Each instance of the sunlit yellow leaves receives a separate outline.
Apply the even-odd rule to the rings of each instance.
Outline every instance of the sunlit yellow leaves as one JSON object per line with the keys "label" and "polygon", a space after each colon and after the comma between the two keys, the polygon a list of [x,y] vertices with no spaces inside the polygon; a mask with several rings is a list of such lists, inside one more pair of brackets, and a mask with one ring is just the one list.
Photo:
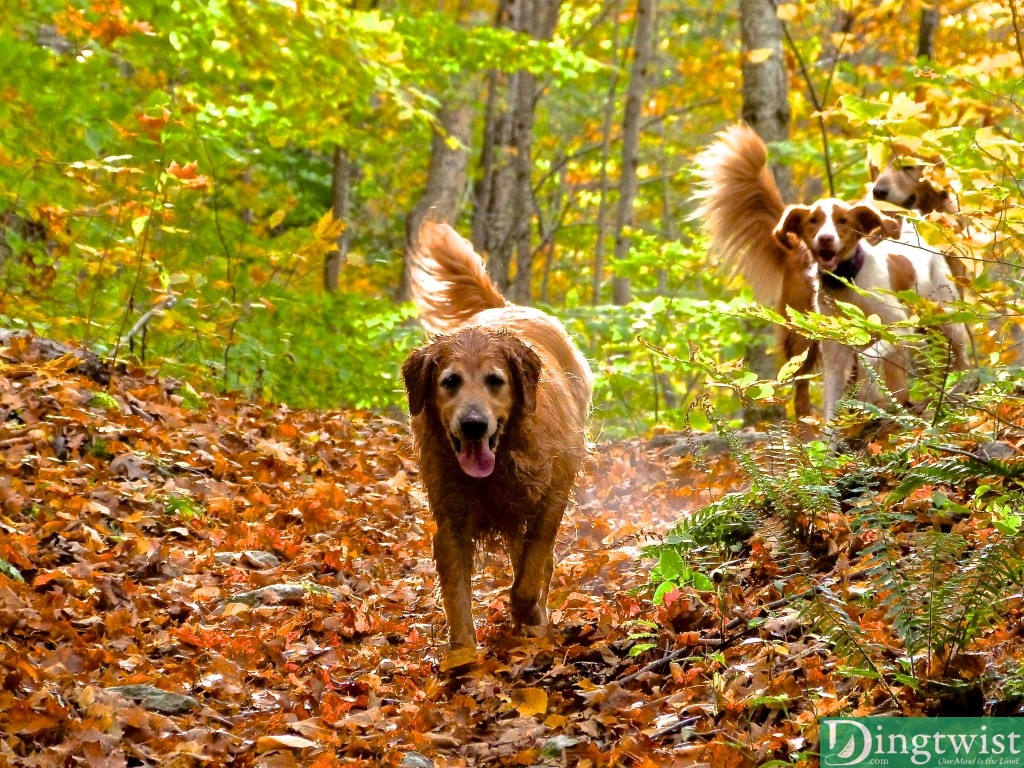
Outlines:
{"label": "sunlit yellow leaves", "polygon": [[317,238],[323,240],[335,240],[345,230],[345,223],[335,218],[332,211],[328,210],[320,218],[314,228],[314,233]]}
{"label": "sunlit yellow leaves", "polygon": [[791,22],[796,18],[799,12],[799,6],[794,3],[780,3],[776,9],[776,15],[779,20],[785,22]]}
{"label": "sunlit yellow leaves", "polygon": [[898,121],[903,121],[920,115],[927,111],[929,107],[926,103],[915,101],[910,95],[903,93],[897,93],[893,98],[887,116],[887,120]]}
{"label": "sunlit yellow leaves", "polygon": [[474,647],[459,647],[446,651],[440,665],[441,670],[447,672],[457,669],[476,664],[478,657],[478,650]]}
{"label": "sunlit yellow leaves", "polygon": [[548,703],[548,695],[545,690],[538,688],[526,688],[515,692],[514,697],[515,706],[520,715],[524,717],[531,717],[544,714],[546,712]]}
{"label": "sunlit yellow leaves", "polygon": [[147,214],[143,216],[139,216],[133,219],[131,223],[131,228],[133,232],[137,237],[142,235],[149,223],[150,218]]}
{"label": "sunlit yellow leaves", "polygon": [[758,64],[763,63],[770,59],[776,53],[774,49],[770,48],[762,48],[749,51],[745,55],[746,61],[750,64]]}

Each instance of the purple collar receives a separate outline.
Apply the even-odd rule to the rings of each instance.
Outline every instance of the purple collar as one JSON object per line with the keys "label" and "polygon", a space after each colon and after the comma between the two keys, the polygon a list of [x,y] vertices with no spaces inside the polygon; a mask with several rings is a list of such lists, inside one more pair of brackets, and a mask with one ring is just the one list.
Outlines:
{"label": "purple collar", "polygon": [[864,263],[866,255],[865,250],[859,242],[855,252],[851,258],[844,260],[837,265],[836,269],[830,272],[822,270],[820,274],[824,285],[829,288],[836,289],[844,287],[847,282],[854,282]]}

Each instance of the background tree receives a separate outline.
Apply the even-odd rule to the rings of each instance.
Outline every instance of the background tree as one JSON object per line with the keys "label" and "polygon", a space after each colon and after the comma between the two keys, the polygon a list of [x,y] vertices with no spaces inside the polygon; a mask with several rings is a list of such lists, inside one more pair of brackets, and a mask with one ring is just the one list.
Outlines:
{"label": "background tree", "polygon": [[[632,62],[629,84],[626,91],[622,133],[622,151],[618,202],[615,225],[615,259],[620,262],[627,255],[631,242],[628,231],[634,221],[634,206],[637,190],[638,149],[643,99],[649,76],[649,67],[657,29],[656,0],[637,0]],[[620,305],[628,304],[632,297],[629,279],[618,274],[614,281],[614,302]]]}
{"label": "background tree", "polygon": [[423,195],[413,208],[406,221],[406,235],[402,278],[397,294],[398,299],[404,301],[409,299],[408,258],[421,224],[427,219],[453,224],[459,214],[467,189],[471,121],[473,114],[470,104],[453,98],[449,104],[441,107],[438,113],[438,124],[432,131],[430,161]]}

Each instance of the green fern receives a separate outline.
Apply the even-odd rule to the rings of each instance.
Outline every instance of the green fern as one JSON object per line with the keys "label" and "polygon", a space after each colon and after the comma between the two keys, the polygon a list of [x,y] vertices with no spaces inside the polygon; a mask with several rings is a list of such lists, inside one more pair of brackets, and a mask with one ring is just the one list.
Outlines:
{"label": "green fern", "polygon": [[[802,602],[802,616],[830,641],[850,674],[876,678],[895,702],[894,681],[918,688],[931,684],[958,685],[960,681],[948,677],[952,661],[1005,612],[1005,603],[1024,573],[1024,527],[1000,512],[1018,506],[1024,494],[1013,487],[1024,474],[1024,462],[987,460],[957,447],[937,444],[925,436],[876,457],[855,461],[833,458],[811,461],[807,450],[781,438],[754,449],[742,442],[724,418],[703,402],[707,418],[717,429],[752,482],[748,491],[729,494],[679,522],[660,543],[644,551],[654,558],[669,548],[679,552],[681,561],[699,568],[721,568],[753,532],[765,541],[787,578],[778,580],[788,597]],[[864,588],[851,598],[835,593],[816,571],[805,543],[825,515],[841,511],[841,503],[854,533],[868,542],[854,572]],[[960,534],[933,528],[920,530],[917,515],[900,512],[902,502],[925,486],[947,487],[949,494],[933,491],[935,509],[964,514],[992,514],[993,539],[980,546]],[[880,608],[893,642],[886,647],[875,629],[870,637],[857,620],[865,611]],[[929,435],[918,416],[900,417],[920,435]],[[850,403],[861,416],[874,414],[872,406]],[[963,504],[950,499],[959,493]]]}

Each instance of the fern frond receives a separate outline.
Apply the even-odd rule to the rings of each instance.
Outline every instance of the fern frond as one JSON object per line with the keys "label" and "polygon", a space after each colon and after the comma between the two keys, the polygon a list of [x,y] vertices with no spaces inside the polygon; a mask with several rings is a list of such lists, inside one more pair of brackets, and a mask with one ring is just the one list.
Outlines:
{"label": "fern frond", "polygon": [[958,651],[963,650],[986,628],[1003,615],[1003,605],[1011,585],[1020,585],[1024,561],[1018,547],[1021,537],[1020,533],[1014,537],[993,542],[969,553],[938,591],[936,599],[940,606],[945,620],[933,641],[933,649],[937,652],[947,649],[946,667]]}

